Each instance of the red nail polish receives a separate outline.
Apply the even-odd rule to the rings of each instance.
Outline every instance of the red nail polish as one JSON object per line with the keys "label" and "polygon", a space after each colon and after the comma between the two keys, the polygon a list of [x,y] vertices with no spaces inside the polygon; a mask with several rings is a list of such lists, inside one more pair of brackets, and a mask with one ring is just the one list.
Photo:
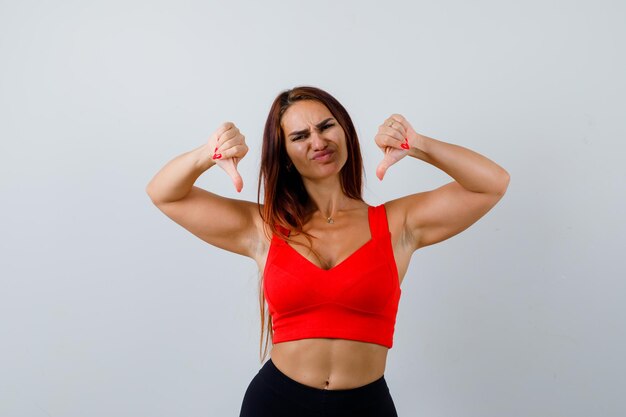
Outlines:
{"label": "red nail polish", "polygon": [[214,156],[213,154],[213,159],[219,159],[223,156],[220,154],[215,154]]}
{"label": "red nail polish", "polygon": [[214,152],[215,153],[218,149],[218,148],[216,145]]}
{"label": "red nail polish", "polygon": [[404,149],[409,149],[409,145],[407,143],[403,143],[402,145],[401,143],[401,147]]}

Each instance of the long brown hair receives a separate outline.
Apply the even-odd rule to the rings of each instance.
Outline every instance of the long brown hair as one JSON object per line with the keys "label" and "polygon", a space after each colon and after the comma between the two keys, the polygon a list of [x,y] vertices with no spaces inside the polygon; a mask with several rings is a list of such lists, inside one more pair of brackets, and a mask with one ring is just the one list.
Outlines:
{"label": "long brown hair", "polygon": [[[334,97],[325,91],[311,86],[300,86],[282,92],[277,96],[271,106],[264,130],[260,171],[257,195],[259,211],[266,225],[265,230],[270,240],[273,233],[284,239],[294,242],[281,230],[281,226],[298,234],[304,234],[311,243],[311,235],[303,231],[303,227],[308,221],[311,215],[307,211],[310,198],[304,186],[302,179],[295,166],[287,167],[290,161],[285,148],[285,137],[281,125],[282,116],[289,107],[298,101],[313,100],[325,105],[343,129],[345,133],[347,150],[347,160],[340,173],[340,180],[343,193],[348,197],[362,201],[362,186],[363,164],[357,133],[348,112]],[[272,316],[267,314],[267,331],[264,351],[262,347],[266,313],[262,271],[259,286],[259,296],[261,320],[260,359],[262,363],[267,354],[268,338],[273,339]],[[260,199],[262,185],[264,189],[264,204],[261,208]]]}

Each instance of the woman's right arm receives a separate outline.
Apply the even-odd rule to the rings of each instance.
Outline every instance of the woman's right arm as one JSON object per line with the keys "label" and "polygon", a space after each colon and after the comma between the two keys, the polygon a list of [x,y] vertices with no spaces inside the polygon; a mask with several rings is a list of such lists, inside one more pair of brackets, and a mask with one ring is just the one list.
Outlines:
{"label": "woman's right arm", "polygon": [[[160,210],[174,221],[201,239],[214,246],[249,257],[254,257],[259,243],[260,218],[256,203],[223,197],[193,185],[201,174],[218,164],[230,174],[239,190],[241,186],[241,179],[236,170],[236,164],[247,152],[244,137],[232,123],[227,122],[221,125],[206,144],[176,157],[167,163],[152,179],[145,189],[152,201]],[[217,146],[222,158],[218,160],[213,159],[214,151]]]}

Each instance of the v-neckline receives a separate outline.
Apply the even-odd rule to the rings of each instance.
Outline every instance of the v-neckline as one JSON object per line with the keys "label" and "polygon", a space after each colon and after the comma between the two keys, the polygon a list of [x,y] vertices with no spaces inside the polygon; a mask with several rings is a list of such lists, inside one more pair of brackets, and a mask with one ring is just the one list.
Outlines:
{"label": "v-neckline", "polygon": [[336,269],[344,264],[348,261],[353,258],[366,247],[372,243],[374,239],[372,223],[373,207],[368,205],[368,226],[370,233],[370,239],[353,252],[346,258],[340,262],[328,269],[324,269],[320,267],[312,262],[307,258],[290,245],[284,240],[282,240],[283,244],[287,247],[299,257],[304,263],[309,265],[315,269],[324,273],[328,273]]}

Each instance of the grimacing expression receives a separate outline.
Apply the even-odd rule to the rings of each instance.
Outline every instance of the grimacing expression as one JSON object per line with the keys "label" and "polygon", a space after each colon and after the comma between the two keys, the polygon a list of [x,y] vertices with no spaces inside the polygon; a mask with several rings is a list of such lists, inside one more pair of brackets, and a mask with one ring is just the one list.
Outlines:
{"label": "grimacing expression", "polygon": [[347,154],[346,139],[344,130],[325,105],[315,100],[303,100],[292,104],[285,112],[281,120],[287,154],[302,177],[312,179],[322,178],[334,175],[338,175],[347,160]]}

